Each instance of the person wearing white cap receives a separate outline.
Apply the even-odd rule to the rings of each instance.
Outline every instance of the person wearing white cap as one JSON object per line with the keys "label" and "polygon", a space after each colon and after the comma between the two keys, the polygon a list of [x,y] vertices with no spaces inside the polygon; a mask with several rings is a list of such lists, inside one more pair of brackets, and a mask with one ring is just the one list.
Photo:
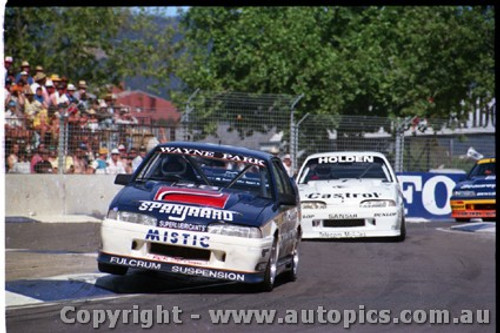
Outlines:
{"label": "person wearing white cap", "polygon": [[11,69],[13,61],[13,58],[10,56],[6,56],[4,60],[5,74],[5,79],[7,79],[9,72]]}
{"label": "person wearing white cap", "polygon": [[115,148],[111,150],[111,156],[107,161],[108,166],[107,166],[106,170],[106,174],[110,174],[114,175],[117,174],[126,173],[125,168],[123,164],[120,160],[120,154],[119,149]]}
{"label": "person wearing white cap", "polygon": [[72,84],[68,84],[67,91],[66,90],[66,95],[70,104],[72,103],[77,104],[78,104],[78,100],[75,96],[76,87]]}
{"label": "person wearing white cap", "polygon": [[282,161],[286,171],[289,176],[289,177],[293,177],[294,175],[292,168],[291,154],[286,154],[282,157]]}

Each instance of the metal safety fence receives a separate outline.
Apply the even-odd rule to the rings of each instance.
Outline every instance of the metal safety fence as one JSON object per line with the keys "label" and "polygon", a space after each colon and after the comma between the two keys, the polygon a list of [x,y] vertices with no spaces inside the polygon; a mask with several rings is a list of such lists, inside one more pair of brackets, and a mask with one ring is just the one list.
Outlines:
{"label": "metal safety fence", "polygon": [[[455,169],[468,170],[474,162],[473,155],[495,156],[495,103],[486,113],[481,111],[462,122],[452,119],[387,118],[370,116],[318,115],[312,110],[299,109],[302,95],[254,94],[229,92],[219,93],[196,91],[188,100],[182,113],[181,121],[168,127],[155,125],[140,125],[138,121],[116,122],[109,119],[96,119],[90,114],[80,113],[72,114],[65,112],[49,115],[41,124],[25,117],[10,117],[5,119],[5,170],[9,173],[35,173],[39,172],[100,174],[121,172],[132,173],[139,156],[159,143],[177,140],[235,145],[269,152],[281,156],[291,154],[292,168],[296,171],[309,154],[331,151],[376,151],[384,153],[397,171],[428,171],[434,169]],[[45,167],[34,168],[36,164],[44,160]],[[118,159],[123,168],[113,167]]]}

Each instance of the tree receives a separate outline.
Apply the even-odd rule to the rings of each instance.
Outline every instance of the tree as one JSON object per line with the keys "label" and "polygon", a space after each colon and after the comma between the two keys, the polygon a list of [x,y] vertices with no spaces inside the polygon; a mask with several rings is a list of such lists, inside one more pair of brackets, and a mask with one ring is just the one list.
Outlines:
{"label": "tree", "polygon": [[370,115],[388,117],[418,116],[432,118],[448,118],[450,114],[458,114],[463,110],[462,102],[489,101],[494,95],[494,7],[410,7],[192,7],[183,17],[181,22],[185,30],[186,51],[177,66],[177,74],[191,91],[197,88],[206,90],[278,93],[293,95],[306,94],[298,109],[301,114],[310,113],[335,115]]}
{"label": "tree", "polygon": [[97,92],[108,84],[117,85],[128,77],[141,76],[154,79],[149,91],[161,85],[168,85],[173,69],[169,64],[174,51],[173,42],[175,32],[172,24],[165,24],[166,19],[162,19],[164,8],[151,9],[124,7],[5,7],[5,54],[13,56],[16,70],[22,61],[27,60],[34,65],[43,65],[49,75],[53,73],[66,76],[72,83],[82,79],[89,82],[91,87]]}

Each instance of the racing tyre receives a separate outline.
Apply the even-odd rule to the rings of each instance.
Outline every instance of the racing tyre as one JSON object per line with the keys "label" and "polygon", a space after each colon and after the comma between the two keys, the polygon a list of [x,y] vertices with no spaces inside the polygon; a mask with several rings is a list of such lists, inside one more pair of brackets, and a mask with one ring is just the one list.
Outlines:
{"label": "racing tyre", "polygon": [[297,275],[299,259],[299,254],[298,247],[296,247],[292,254],[291,267],[284,275],[286,280],[292,282],[297,280]]}
{"label": "racing tyre", "polygon": [[405,221],[404,217],[401,224],[401,228],[400,235],[395,237],[394,236],[394,241],[399,242],[403,242],[405,240],[406,236],[406,229],[405,225]]}
{"label": "racing tyre", "polygon": [[471,220],[468,218],[455,218],[455,221],[460,223],[461,222],[468,222]]}
{"label": "racing tyre", "polygon": [[262,291],[266,291],[268,292],[273,290],[275,282],[277,276],[277,272],[278,266],[277,267],[278,259],[278,240],[276,237],[272,245],[269,260],[266,269],[265,274],[264,281],[259,284],[258,289]]}
{"label": "racing tyre", "polygon": [[98,268],[100,272],[113,274],[114,275],[125,275],[128,269],[127,267],[122,266],[112,265],[98,262]]}

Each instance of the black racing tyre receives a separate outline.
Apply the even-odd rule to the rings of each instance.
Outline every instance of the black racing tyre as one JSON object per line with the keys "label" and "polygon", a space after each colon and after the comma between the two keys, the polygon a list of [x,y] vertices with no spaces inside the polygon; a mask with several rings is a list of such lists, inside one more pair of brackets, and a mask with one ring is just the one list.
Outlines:
{"label": "black racing tyre", "polygon": [[455,218],[455,221],[461,223],[466,222],[470,222],[470,218]]}
{"label": "black racing tyre", "polygon": [[270,256],[268,262],[265,273],[264,281],[262,281],[258,286],[259,291],[265,291],[269,292],[273,290],[277,275],[278,249],[278,240],[279,239],[275,238],[272,245],[271,250]]}
{"label": "black racing tyre", "polygon": [[127,272],[128,268],[123,266],[113,265],[99,262],[98,264],[98,268],[100,272],[113,274],[114,275],[125,275]]}
{"label": "black racing tyre", "polygon": [[393,238],[394,241],[399,242],[403,242],[406,238],[406,225],[404,217],[401,223],[400,235]]}
{"label": "black racing tyre", "polygon": [[291,266],[289,270],[284,274],[285,280],[293,282],[297,280],[297,276],[299,260],[299,254],[298,245],[297,245],[292,254]]}

